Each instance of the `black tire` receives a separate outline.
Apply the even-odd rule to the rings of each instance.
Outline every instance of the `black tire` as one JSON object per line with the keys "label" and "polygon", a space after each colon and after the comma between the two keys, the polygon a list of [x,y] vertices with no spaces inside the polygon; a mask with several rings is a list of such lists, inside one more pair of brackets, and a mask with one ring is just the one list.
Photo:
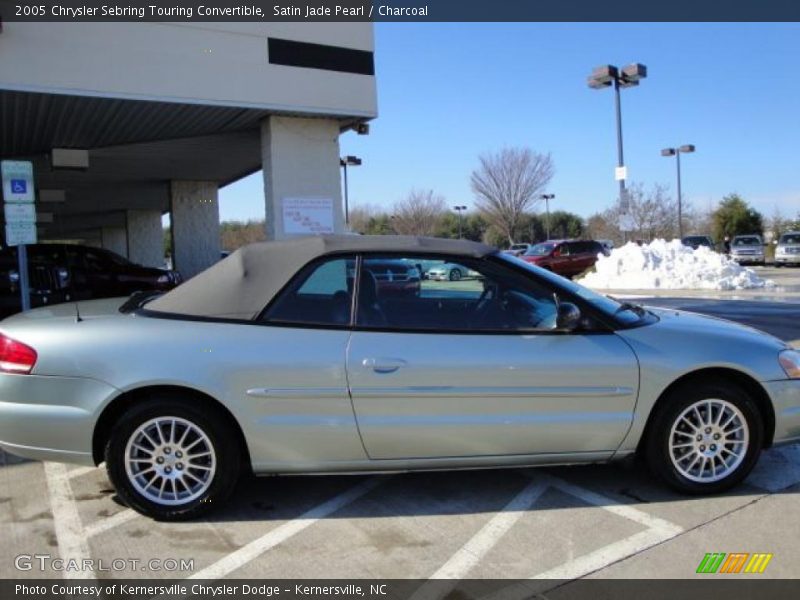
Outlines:
{"label": "black tire", "polygon": [[[685,494],[698,495],[720,493],[733,487],[745,479],[755,465],[757,461],[764,442],[764,420],[756,403],[742,388],[722,382],[711,382],[707,383],[695,383],[677,388],[660,402],[647,431],[647,437],[644,441],[645,458],[653,473],[675,490]],[[747,424],[749,440],[742,460],[729,474],[715,481],[699,482],[686,477],[673,463],[670,453],[670,439],[672,427],[687,408],[698,402],[710,399],[723,400],[735,406],[742,414]]]}
{"label": "black tire", "polygon": [[[160,521],[178,521],[196,518],[224,504],[235,488],[241,472],[241,451],[237,433],[233,431],[228,418],[219,410],[210,409],[205,405],[187,399],[171,396],[150,398],[131,407],[119,419],[112,430],[105,448],[105,459],[108,475],[120,499],[131,508],[142,514]],[[204,434],[210,443],[215,459],[213,476],[209,477],[207,486],[198,496],[183,503],[167,505],[156,502],[147,497],[135,487],[126,469],[126,449],[130,439],[142,425],[154,419],[174,417],[192,425]],[[202,477],[202,472],[195,469],[194,473]],[[179,465],[175,468],[185,468]]]}
{"label": "black tire", "polygon": [[461,273],[459,269],[452,269],[449,274],[449,280],[452,281],[460,281],[462,277]]}

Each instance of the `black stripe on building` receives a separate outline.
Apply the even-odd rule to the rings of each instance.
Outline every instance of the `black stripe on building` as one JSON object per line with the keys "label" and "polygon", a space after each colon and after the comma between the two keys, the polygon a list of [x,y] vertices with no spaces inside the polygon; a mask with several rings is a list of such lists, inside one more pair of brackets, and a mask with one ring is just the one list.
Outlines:
{"label": "black stripe on building", "polygon": [[367,75],[374,75],[374,56],[372,52],[334,46],[294,41],[276,38],[268,38],[268,45],[269,63],[278,65],[311,68]]}

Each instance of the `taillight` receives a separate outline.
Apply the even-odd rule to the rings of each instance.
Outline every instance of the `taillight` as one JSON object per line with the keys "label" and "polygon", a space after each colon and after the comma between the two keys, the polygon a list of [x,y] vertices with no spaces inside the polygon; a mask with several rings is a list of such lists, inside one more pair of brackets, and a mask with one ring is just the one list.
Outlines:
{"label": "taillight", "polygon": [[37,358],[37,354],[34,349],[22,343],[0,334],[0,372],[20,374],[29,374],[35,365]]}

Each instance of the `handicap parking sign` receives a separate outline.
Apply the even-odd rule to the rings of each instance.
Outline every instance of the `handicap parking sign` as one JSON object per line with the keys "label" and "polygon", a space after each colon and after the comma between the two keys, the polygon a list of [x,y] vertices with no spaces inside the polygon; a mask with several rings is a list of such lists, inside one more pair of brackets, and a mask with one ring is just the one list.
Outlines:
{"label": "handicap parking sign", "polygon": [[3,197],[6,203],[33,203],[35,199],[34,196],[34,189],[33,166],[30,161],[12,161],[4,160],[0,162],[0,170],[2,173],[2,187]]}

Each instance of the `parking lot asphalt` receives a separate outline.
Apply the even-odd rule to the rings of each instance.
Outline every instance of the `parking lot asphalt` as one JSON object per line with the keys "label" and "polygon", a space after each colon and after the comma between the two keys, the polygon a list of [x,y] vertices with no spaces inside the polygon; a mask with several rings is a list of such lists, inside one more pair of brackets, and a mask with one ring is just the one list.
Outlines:
{"label": "parking lot asphalt", "polygon": [[[547,590],[559,581],[581,578],[695,578],[698,565],[707,552],[773,553],[773,557],[761,578],[796,578],[800,545],[796,524],[800,519],[800,445],[769,449],[745,483],[729,493],[711,497],[683,497],[664,488],[638,463],[531,469],[359,476],[276,477],[244,480],[232,501],[201,521],[157,524],[118,503],[103,469],[26,461],[0,452],[0,578],[225,578],[496,578],[531,579],[524,592]],[[645,301],[722,316],[761,327],[786,340],[800,340],[800,320],[795,305],[752,300],[683,298],[672,295]],[[108,571],[63,572],[26,567],[25,554],[101,561]]]}

